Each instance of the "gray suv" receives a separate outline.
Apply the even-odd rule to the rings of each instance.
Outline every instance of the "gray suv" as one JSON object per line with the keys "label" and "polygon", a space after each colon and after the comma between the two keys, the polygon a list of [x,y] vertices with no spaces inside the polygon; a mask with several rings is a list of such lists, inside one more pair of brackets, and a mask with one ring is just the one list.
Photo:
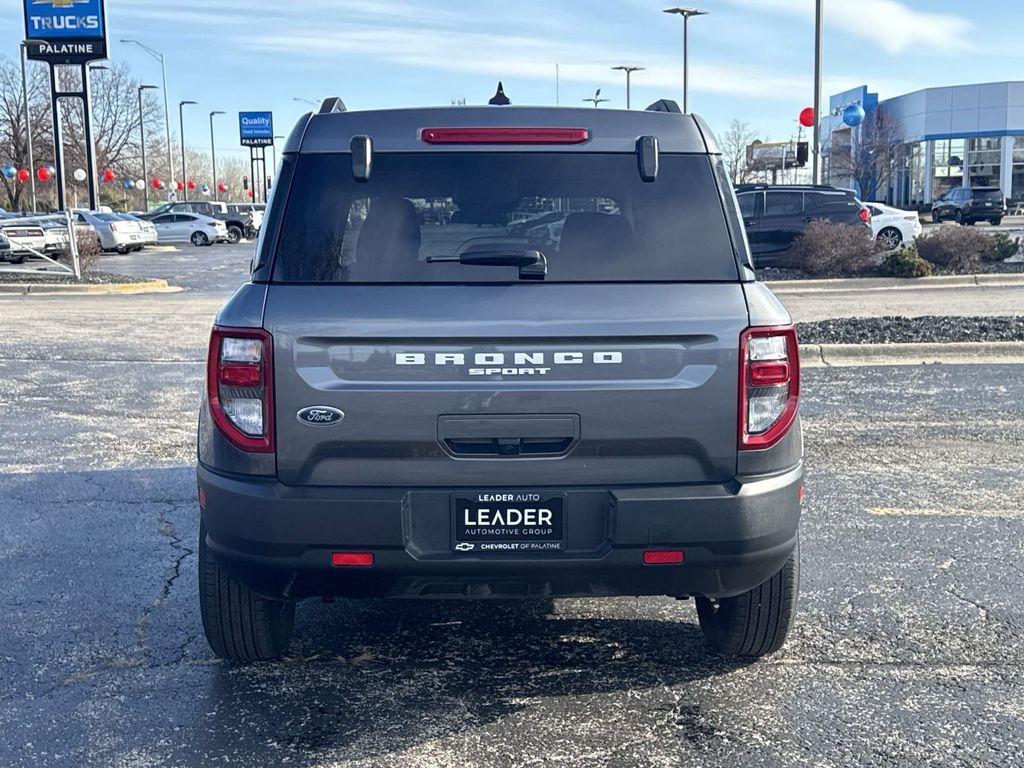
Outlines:
{"label": "gray suv", "polygon": [[729,656],[756,657],[780,648],[793,621],[798,589],[798,525],[803,480],[797,339],[787,311],[755,277],[736,199],[713,137],[704,122],[664,100],[643,111],[491,106],[347,112],[338,99],[328,99],[317,113],[304,116],[290,135],[254,258],[251,277],[219,312],[210,340],[206,388],[198,429],[200,603],[206,636],[218,656],[241,661],[276,658],[286,650],[298,601],[308,597],[545,598],[564,596],[653,595],[693,598],[709,646]]}

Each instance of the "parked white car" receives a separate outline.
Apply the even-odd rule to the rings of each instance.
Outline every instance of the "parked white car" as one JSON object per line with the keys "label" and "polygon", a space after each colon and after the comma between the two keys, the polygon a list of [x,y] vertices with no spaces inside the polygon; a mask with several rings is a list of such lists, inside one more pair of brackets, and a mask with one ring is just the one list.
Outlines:
{"label": "parked white car", "polygon": [[882,246],[887,250],[893,250],[902,246],[912,244],[916,237],[920,235],[923,229],[918,212],[899,209],[875,202],[863,203],[870,210],[872,232]]}
{"label": "parked white car", "polygon": [[97,212],[79,209],[74,212],[77,220],[92,226],[99,238],[101,250],[109,252],[114,251],[124,254],[132,250],[139,250],[144,244],[143,233],[137,222],[123,220],[119,213]]}
{"label": "parked white car", "polygon": [[150,221],[139,218],[131,214],[123,213],[118,213],[118,217],[125,221],[133,222],[137,224],[142,234],[142,244],[145,246],[157,244],[159,240],[156,228]]}
{"label": "parked white car", "polygon": [[187,241],[196,246],[206,246],[216,242],[223,242],[228,240],[227,228],[224,222],[205,215],[190,213],[176,213],[164,213],[152,219],[161,244]]}

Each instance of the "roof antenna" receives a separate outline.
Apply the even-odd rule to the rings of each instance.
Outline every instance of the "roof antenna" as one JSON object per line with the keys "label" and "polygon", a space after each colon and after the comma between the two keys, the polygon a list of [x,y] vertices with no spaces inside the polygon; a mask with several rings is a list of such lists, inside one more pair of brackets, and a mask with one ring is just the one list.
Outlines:
{"label": "roof antenna", "polygon": [[488,101],[488,105],[497,105],[502,106],[509,105],[511,102],[505,94],[503,89],[503,85],[501,81],[499,81],[495,95]]}

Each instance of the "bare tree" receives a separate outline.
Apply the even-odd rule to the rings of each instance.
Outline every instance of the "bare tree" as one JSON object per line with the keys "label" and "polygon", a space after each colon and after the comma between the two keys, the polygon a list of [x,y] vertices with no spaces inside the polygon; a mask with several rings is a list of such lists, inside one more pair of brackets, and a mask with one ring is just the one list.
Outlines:
{"label": "bare tree", "polygon": [[[19,169],[34,171],[29,165],[27,136],[25,130],[25,106],[22,94],[20,65],[6,56],[0,56],[0,165],[12,164]],[[29,62],[27,76],[27,82],[34,156],[37,166],[53,161],[52,131],[50,127],[49,84],[45,69]],[[11,210],[27,209],[29,205],[28,185],[0,176],[3,195],[0,204]],[[41,196],[45,199],[45,188],[40,188]]]}
{"label": "bare tree", "polygon": [[754,172],[747,166],[747,147],[757,138],[756,133],[747,123],[733,118],[727,131],[722,136],[720,142],[724,158],[729,175],[734,184],[744,183],[751,180]]}
{"label": "bare tree", "polygon": [[[856,130],[833,132],[829,154],[830,176],[852,179],[859,188],[861,198],[865,200],[876,200],[877,191],[887,189],[893,174],[896,150],[903,140],[903,130],[900,122],[881,109],[875,109]],[[843,133],[848,133],[849,141],[844,141]]]}

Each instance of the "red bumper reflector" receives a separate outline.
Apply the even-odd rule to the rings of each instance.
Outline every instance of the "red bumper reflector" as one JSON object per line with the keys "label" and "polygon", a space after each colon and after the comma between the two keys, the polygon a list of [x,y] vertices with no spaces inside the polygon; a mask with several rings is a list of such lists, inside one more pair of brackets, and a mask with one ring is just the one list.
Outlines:
{"label": "red bumper reflector", "polygon": [[676,564],[684,562],[684,550],[648,550],[643,553],[643,560],[644,564]]}
{"label": "red bumper reflector", "polygon": [[331,560],[333,566],[369,566],[373,565],[374,557],[373,553],[359,552],[333,552]]}
{"label": "red bumper reflector", "polygon": [[510,127],[491,127],[457,128],[423,128],[420,132],[420,139],[427,144],[578,144],[589,140],[589,130],[581,128],[554,128],[534,127],[530,128]]}

